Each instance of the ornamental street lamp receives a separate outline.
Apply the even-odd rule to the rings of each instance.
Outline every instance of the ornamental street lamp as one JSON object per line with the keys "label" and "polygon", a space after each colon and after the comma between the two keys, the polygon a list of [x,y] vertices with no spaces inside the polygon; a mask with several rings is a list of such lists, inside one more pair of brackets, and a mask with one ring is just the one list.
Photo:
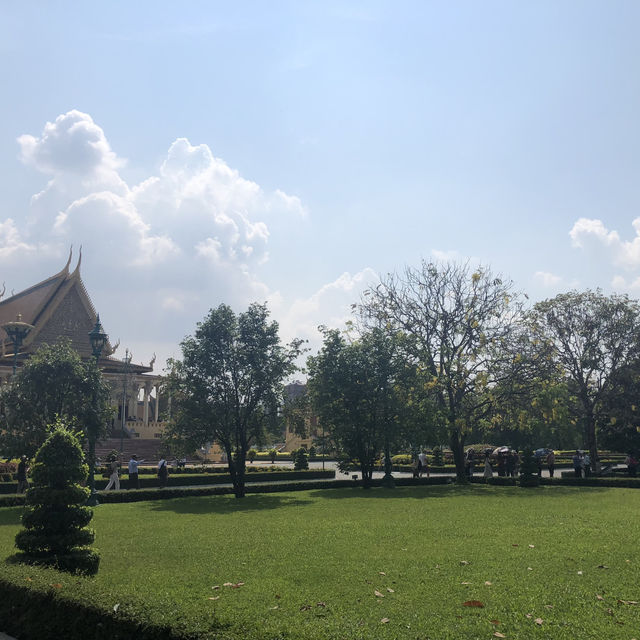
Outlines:
{"label": "ornamental street lamp", "polygon": [[[91,493],[86,504],[89,506],[97,506],[99,503],[95,486],[95,457],[96,431],[97,425],[94,425],[88,429],[89,449],[89,486]],[[103,349],[108,339],[108,335],[103,330],[98,314],[94,328],[89,333],[89,338],[92,349],[92,354],[96,360],[96,368]]]}
{"label": "ornamental street lamp", "polygon": [[5,331],[12,342],[14,347],[13,376],[14,378],[16,374],[18,352],[23,342],[27,335],[34,327],[28,323],[22,322],[22,317],[19,312],[17,315],[16,321],[5,323],[2,327]]}

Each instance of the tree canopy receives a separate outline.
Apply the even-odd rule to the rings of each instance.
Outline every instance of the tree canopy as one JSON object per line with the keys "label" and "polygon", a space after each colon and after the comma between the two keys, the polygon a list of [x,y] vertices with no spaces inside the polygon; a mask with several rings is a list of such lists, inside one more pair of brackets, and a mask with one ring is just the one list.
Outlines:
{"label": "tree canopy", "polygon": [[584,439],[594,465],[597,459],[597,428],[604,423],[606,416],[611,413],[610,400],[618,382],[618,394],[623,380],[621,372],[639,358],[640,308],[637,303],[622,295],[606,296],[599,291],[574,292],[559,294],[554,298],[536,304],[531,315],[531,338],[540,348],[551,349],[551,356],[562,373],[575,400],[573,407],[574,421],[583,427]]}
{"label": "tree canopy", "polygon": [[392,445],[400,443],[407,405],[403,401],[403,389],[407,388],[412,371],[399,348],[397,338],[379,329],[373,329],[364,333],[356,340],[349,343],[338,330],[325,330],[323,347],[318,355],[308,359],[309,380],[308,385],[312,403],[319,419],[346,457],[346,462],[355,461],[359,464],[365,486],[370,483],[375,465],[382,451],[388,455]]}
{"label": "tree canopy", "polygon": [[97,439],[105,434],[113,412],[110,402],[110,390],[93,358],[84,362],[68,340],[61,340],[54,344],[42,346],[24,365],[9,384],[2,391],[1,399],[3,408],[0,431],[0,449],[4,455],[16,457],[23,454],[32,457],[46,439],[49,425],[61,418],[70,428],[83,432],[86,437],[91,432]]}
{"label": "tree canopy", "polygon": [[374,287],[365,292],[359,309],[364,321],[391,326],[409,336],[413,355],[423,374],[429,378],[427,383],[444,418],[458,478],[464,480],[464,444],[466,436],[475,422],[489,414],[496,398],[492,392],[504,370],[502,345],[521,321],[521,306],[511,281],[493,275],[488,268],[471,269],[470,265],[444,264],[423,261],[419,268],[406,268],[402,274],[391,274]]}
{"label": "tree canopy", "polygon": [[283,382],[298,369],[295,363],[301,352],[301,340],[295,340],[288,345],[282,345],[278,333],[278,323],[270,321],[266,305],[254,303],[243,313],[237,314],[226,304],[211,310],[205,319],[198,324],[194,334],[181,342],[182,360],[171,360],[167,384],[172,400],[169,436],[180,440],[188,447],[194,449],[216,441],[226,453],[236,496],[243,497],[245,493],[244,482],[247,452],[253,443],[260,441],[267,423],[277,420],[278,409],[282,400]]}

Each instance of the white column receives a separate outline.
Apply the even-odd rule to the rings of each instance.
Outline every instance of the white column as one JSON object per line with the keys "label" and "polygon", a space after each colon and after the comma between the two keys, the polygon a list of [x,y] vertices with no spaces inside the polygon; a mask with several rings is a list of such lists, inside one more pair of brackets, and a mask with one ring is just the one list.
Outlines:
{"label": "white column", "polygon": [[144,406],[143,421],[145,426],[148,426],[149,420],[149,398],[152,385],[150,382],[146,382],[144,386]]}
{"label": "white column", "polygon": [[133,380],[131,385],[132,389],[131,395],[129,399],[129,417],[137,418],[137,406],[140,387],[137,381]]}
{"label": "white column", "polygon": [[159,418],[159,386],[157,383],[155,386],[155,405],[154,416],[155,422],[158,422]]}

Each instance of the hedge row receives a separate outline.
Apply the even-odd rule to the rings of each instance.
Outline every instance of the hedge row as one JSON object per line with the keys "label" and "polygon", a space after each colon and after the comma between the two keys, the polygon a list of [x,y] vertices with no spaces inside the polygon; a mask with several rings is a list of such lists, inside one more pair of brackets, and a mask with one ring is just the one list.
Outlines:
{"label": "hedge row", "polygon": [[[308,479],[335,478],[335,470],[314,470],[258,472],[251,473],[251,477],[246,479],[249,482],[274,481]],[[220,484],[230,483],[231,479],[229,473],[205,474],[200,473],[179,477],[168,476],[168,487]],[[139,479],[141,488],[158,487],[159,482],[157,476],[141,477]],[[0,483],[0,494],[8,494],[17,492],[17,483]],[[99,492],[106,484],[106,479],[96,478],[97,488]],[[121,485],[126,489],[128,481],[126,474],[121,478]]]}
{"label": "hedge row", "polygon": [[[226,495],[233,493],[233,487],[199,487],[197,488],[177,488],[110,491],[101,493],[99,498],[101,503],[119,503],[201,496]],[[346,487],[363,486],[360,478],[355,481],[351,479],[337,480],[315,480],[304,482],[280,482],[276,484],[247,485],[246,490],[247,494],[342,488]],[[541,485],[629,488],[640,488],[640,478],[547,478],[540,478]],[[422,486],[451,484],[455,479],[449,476],[436,476],[429,478],[394,478],[396,486]],[[476,484],[488,484],[498,486],[517,486],[517,478],[495,476],[487,481],[480,476],[473,476],[469,482]],[[24,506],[24,495],[12,495],[10,496],[0,496],[0,507]],[[370,485],[374,487],[382,486],[382,479],[374,479]]]}

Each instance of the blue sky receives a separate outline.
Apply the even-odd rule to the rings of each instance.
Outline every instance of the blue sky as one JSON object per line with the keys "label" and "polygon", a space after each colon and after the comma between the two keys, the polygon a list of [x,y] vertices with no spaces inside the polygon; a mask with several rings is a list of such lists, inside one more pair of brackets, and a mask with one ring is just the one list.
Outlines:
{"label": "blue sky", "polygon": [[251,300],[267,300],[287,339],[297,335],[317,341],[316,325],[342,323],[361,289],[379,274],[419,263],[421,258],[479,261],[508,276],[535,301],[572,288],[598,288],[637,295],[640,290],[640,129],[639,6],[638,2],[222,2],[0,3],[0,75],[4,98],[0,103],[0,273],[9,290],[17,291],[57,271],[65,263],[69,245],[84,246],[83,277],[108,332],[132,350],[137,360],[177,355],[176,344],[211,307],[226,301],[240,310]]}

